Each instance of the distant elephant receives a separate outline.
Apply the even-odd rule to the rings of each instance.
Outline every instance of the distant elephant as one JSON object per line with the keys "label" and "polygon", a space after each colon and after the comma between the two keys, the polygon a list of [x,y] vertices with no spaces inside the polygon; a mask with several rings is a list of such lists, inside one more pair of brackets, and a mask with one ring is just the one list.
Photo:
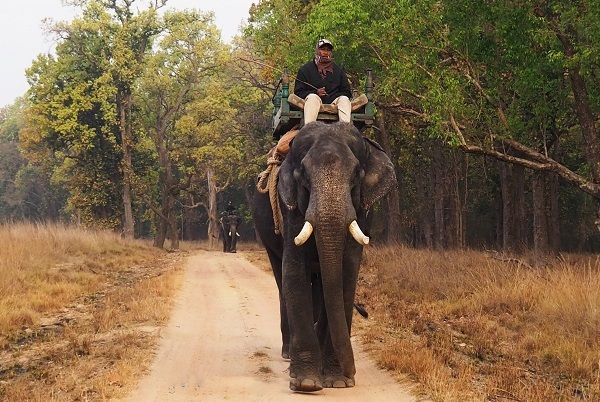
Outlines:
{"label": "distant elephant", "polygon": [[393,164],[377,143],[363,137],[355,127],[347,123],[326,124],[315,121],[303,127],[293,141],[289,152],[280,168],[277,188],[283,217],[283,235],[276,235],[268,194],[255,193],[253,212],[256,229],[267,251],[279,291],[282,340],[282,356],[290,359],[290,389],[303,392],[317,391],[325,387],[354,387],[355,364],[350,339],[354,299],[363,246],[370,241],[360,228],[367,229],[367,211],[396,184]]}
{"label": "distant elephant", "polygon": [[237,238],[239,237],[238,228],[241,222],[241,218],[237,214],[233,213],[225,213],[220,220],[222,233],[223,243],[223,252],[229,252],[236,253]]}

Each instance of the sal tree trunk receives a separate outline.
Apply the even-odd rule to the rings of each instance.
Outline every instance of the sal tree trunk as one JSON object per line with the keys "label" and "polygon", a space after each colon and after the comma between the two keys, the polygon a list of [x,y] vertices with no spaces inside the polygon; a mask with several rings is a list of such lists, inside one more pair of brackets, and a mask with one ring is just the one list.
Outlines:
{"label": "sal tree trunk", "polygon": [[526,223],[525,218],[524,191],[524,168],[520,166],[506,163],[500,163],[500,172],[502,196],[503,236],[503,249],[506,251],[518,252],[522,251],[525,241],[524,232]]}
{"label": "sal tree trunk", "polygon": [[434,248],[440,250],[446,247],[446,242],[445,213],[444,209],[446,188],[445,175],[444,170],[445,170],[441,146],[437,141],[433,145],[433,159],[432,163],[433,185],[434,213],[435,230],[434,235]]}
{"label": "sal tree trunk", "polygon": [[[385,210],[386,216],[386,227],[387,241],[392,243],[400,240],[400,197],[398,186],[393,186],[386,198]],[[382,109],[378,111],[376,119],[379,130],[375,130],[377,140],[392,161],[394,160],[391,147],[389,136],[386,125],[385,111]]]}
{"label": "sal tree trunk", "polygon": [[206,172],[207,174],[208,196],[208,218],[209,216],[208,233],[209,249],[214,249],[218,246],[219,240],[219,227],[217,205],[217,195],[218,191],[215,177],[213,169],[209,167]]}
{"label": "sal tree trunk", "polygon": [[543,258],[549,251],[548,225],[546,205],[545,176],[544,172],[534,172],[532,179],[533,214],[533,230],[534,252],[536,256],[536,260]]}
{"label": "sal tree trunk", "polygon": [[560,251],[560,221],[559,198],[559,180],[557,176],[552,174],[552,175],[547,176],[546,184],[547,204],[546,203],[547,215],[549,246],[551,251],[556,254]]}
{"label": "sal tree trunk", "polygon": [[132,208],[132,202],[131,185],[133,172],[132,157],[132,150],[133,140],[131,134],[131,113],[132,95],[129,93],[124,94],[119,104],[120,126],[123,156],[122,159],[123,181],[123,195],[122,193],[124,215],[123,226],[123,236],[126,238],[134,238],[134,220]]}

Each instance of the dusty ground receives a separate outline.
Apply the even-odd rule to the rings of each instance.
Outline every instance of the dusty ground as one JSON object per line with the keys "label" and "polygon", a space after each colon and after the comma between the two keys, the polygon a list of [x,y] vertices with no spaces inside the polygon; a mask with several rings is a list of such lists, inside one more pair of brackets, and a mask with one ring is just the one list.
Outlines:
{"label": "dusty ground", "polygon": [[[272,276],[249,262],[239,254],[200,251],[188,259],[182,287],[176,299],[170,322],[162,334],[158,352],[149,374],[141,380],[136,390],[128,397],[127,401],[242,401],[246,402],[265,401],[307,400],[316,396],[291,393],[288,388],[288,363],[280,358],[280,340],[277,290]],[[327,389],[319,392],[318,400],[339,401],[390,401],[399,402],[416,400],[406,389],[385,372],[380,370],[368,359],[355,340],[354,345],[357,361],[356,387],[348,389]]]}

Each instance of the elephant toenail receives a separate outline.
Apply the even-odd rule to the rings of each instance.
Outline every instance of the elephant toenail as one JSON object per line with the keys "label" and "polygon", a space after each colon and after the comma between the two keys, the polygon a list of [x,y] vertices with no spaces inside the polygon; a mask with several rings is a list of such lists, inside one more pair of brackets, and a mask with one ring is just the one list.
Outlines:
{"label": "elephant toenail", "polygon": [[304,379],[303,381],[302,379],[301,386],[303,388],[311,388],[315,387],[315,381],[310,379]]}

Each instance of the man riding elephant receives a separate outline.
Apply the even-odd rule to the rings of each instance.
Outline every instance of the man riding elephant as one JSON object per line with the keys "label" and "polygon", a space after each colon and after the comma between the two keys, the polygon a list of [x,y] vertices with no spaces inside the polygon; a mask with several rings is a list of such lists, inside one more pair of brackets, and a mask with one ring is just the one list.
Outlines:
{"label": "man riding elephant", "polygon": [[351,101],[352,93],[347,76],[343,70],[334,62],[333,55],[333,45],[328,39],[320,39],[316,46],[314,59],[308,62],[301,67],[297,73],[294,94],[305,100],[304,111],[304,123],[307,124],[317,120],[318,114],[322,104],[335,104],[338,108],[339,122],[351,122]]}
{"label": "man riding elephant", "polygon": [[223,252],[227,252],[236,253],[237,237],[239,237],[238,228],[241,223],[241,218],[236,210],[235,206],[229,201],[225,211],[222,214],[220,220],[223,238]]}

